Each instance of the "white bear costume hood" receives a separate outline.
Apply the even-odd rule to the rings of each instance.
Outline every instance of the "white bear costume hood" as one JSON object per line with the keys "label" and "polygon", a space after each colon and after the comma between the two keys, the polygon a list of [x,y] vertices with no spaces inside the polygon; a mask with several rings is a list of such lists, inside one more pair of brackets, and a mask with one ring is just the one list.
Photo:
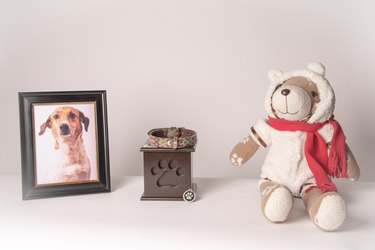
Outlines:
{"label": "white bear costume hood", "polygon": [[303,69],[285,72],[283,72],[280,70],[269,70],[268,76],[271,81],[271,83],[266,94],[265,101],[265,107],[267,112],[270,117],[276,118],[272,111],[272,107],[271,104],[272,100],[272,96],[277,86],[281,84],[285,81],[293,77],[304,77],[309,79],[316,84],[320,97],[320,101],[316,109],[312,115],[307,121],[307,123],[325,122],[331,117],[334,111],[335,103],[335,95],[333,90],[328,81],[325,77],[325,67],[320,63],[307,63],[307,69]]}

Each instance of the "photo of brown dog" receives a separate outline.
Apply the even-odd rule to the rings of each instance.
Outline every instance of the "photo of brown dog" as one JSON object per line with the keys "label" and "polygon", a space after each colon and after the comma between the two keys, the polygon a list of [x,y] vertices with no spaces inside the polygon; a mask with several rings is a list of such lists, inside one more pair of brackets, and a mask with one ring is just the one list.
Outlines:
{"label": "photo of brown dog", "polygon": [[[90,111],[90,104],[82,104],[78,105],[64,105],[38,106],[40,112],[35,112],[38,108],[34,107],[34,113],[44,113],[44,121],[39,126],[39,130],[36,134],[35,138],[38,145],[36,145],[37,161],[37,176],[38,184],[61,183],[75,183],[92,181],[97,179],[97,169],[92,167],[92,160],[95,164],[95,155],[90,157],[87,151],[89,146],[90,150],[95,152],[96,146],[95,137],[86,139],[94,141],[94,145],[85,145],[84,136],[88,137],[91,120],[89,117],[93,117],[94,113]],[[34,128],[37,129],[37,123]],[[38,114],[39,120],[41,118]],[[88,115],[87,112],[92,114]]]}

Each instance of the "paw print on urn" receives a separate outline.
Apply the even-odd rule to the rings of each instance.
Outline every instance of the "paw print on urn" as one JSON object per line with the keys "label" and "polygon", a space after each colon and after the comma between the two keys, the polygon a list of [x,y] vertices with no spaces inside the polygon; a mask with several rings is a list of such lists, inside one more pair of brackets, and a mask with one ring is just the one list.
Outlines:
{"label": "paw print on urn", "polygon": [[181,181],[181,177],[185,174],[186,170],[178,165],[178,161],[174,159],[172,159],[168,161],[166,160],[159,160],[157,166],[155,166],[151,168],[151,174],[156,178],[156,185],[161,188],[165,187],[169,187],[176,188],[180,185]]}

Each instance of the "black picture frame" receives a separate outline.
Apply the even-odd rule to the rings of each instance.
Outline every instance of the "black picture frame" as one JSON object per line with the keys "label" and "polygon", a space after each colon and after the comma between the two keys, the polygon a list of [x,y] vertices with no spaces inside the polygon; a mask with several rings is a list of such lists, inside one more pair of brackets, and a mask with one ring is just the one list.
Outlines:
{"label": "black picture frame", "polygon": [[[20,128],[21,157],[22,171],[22,196],[23,200],[54,197],[95,193],[106,192],[111,192],[109,153],[107,115],[107,110],[106,91],[102,90],[94,91],[74,91],[52,92],[19,92]],[[94,109],[96,121],[95,127],[96,131],[96,151],[97,179],[94,181],[86,182],[64,183],[44,185],[37,185],[36,174],[37,169],[36,164],[35,131],[33,122],[34,116],[33,112],[35,105],[55,105],[59,104],[64,105],[70,103],[95,103]]]}

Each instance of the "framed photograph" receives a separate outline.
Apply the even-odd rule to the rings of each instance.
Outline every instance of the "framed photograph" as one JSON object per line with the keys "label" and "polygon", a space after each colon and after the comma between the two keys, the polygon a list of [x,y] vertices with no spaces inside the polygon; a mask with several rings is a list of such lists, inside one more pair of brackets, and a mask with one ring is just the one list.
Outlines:
{"label": "framed photograph", "polygon": [[74,92],[25,92],[19,93],[22,169],[22,188],[24,200],[31,199],[104,192],[110,192],[110,180],[106,96],[106,91],[76,91]]}

